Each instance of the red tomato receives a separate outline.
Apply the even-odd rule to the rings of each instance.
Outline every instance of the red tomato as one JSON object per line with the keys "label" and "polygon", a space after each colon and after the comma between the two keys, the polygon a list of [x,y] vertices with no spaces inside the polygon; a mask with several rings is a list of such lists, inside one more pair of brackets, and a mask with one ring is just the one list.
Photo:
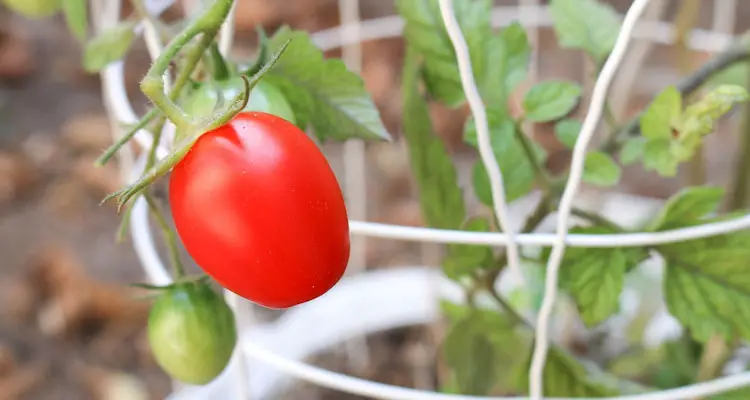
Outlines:
{"label": "red tomato", "polygon": [[200,137],[188,153],[174,168],[170,179],[169,196],[176,229],[187,250],[202,269],[229,290],[258,304],[271,308],[287,308],[319,297],[336,284],[344,273],[350,253],[349,225],[343,196],[337,180],[326,159],[312,140],[292,123],[270,114],[259,112],[242,112],[227,124]]}

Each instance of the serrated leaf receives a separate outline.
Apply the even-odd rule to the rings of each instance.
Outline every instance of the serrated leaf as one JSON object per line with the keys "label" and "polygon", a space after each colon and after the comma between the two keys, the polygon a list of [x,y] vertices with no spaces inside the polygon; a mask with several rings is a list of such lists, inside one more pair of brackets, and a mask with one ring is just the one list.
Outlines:
{"label": "serrated leaf", "polygon": [[511,385],[516,386],[518,370],[524,366],[528,347],[528,340],[514,330],[515,324],[505,315],[496,310],[469,307],[443,303],[443,308],[452,310],[454,317],[443,344],[442,350],[453,377],[457,393],[466,394],[487,395],[493,387]]}
{"label": "serrated leaf", "polygon": [[622,165],[628,166],[632,164],[642,158],[643,156],[646,139],[642,137],[636,137],[632,138],[628,138],[624,143],[620,152],[619,159]]}
{"label": "serrated leaf", "polygon": [[[560,271],[560,279],[561,285],[575,300],[583,321],[588,326],[594,326],[604,321],[619,310],[619,298],[623,288],[625,273],[644,259],[646,255],[641,249],[633,248],[581,248],[566,249]],[[597,226],[591,227],[578,227],[571,229],[571,233],[600,234],[611,234],[616,232],[608,228]],[[548,257],[549,250],[545,250],[545,257]]]}
{"label": "serrated leaf", "polygon": [[[515,123],[507,114],[505,109],[488,109],[487,112],[491,143],[495,157],[501,170],[505,187],[506,200],[510,202],[528,193],[533,186],[535,177],[533,165],[527,157],[522,144],[516,136]],[[488,175],[481,160],[477,160],[473,168],[472,175],[473,187],[478,198],[485,204],[493,205]],[[477,135],[473,120],[469,120],[466,125],[464,133],[465,141],[475,147],[477,146]],[[538,162],[543,162],[546,157],[544,150],[532,141],[532,151]]]}
{"label": "serrated leaf", "polygon": [[572,82],[560,81],[549,81],[535,84],[526,94],[523,100],[523,108],[525,112],[525,118],[531,121],[540,122],[544,122],[559,119],[571,112],[578,102],[581,92],[580,86]]}
{"label": "serrated leaf", "polygon": [[505,104],[508,97],[518,84],[526,78],[531,49],[525,29],[516,21],[504,27],[498,34],[486,39],[486,66],[484,76],[478,79],[479,88],[483,98],[487,104],[497,106]]}
{"label": "serrated leaf", "polygon": [[[478,245],[471,245],[453,244],[448,246],[447,254],[443,261],[443,270],[446,276],[455,280],[470,274],[475,270],[489,265],[493,260],[493,255],[492,248],[488,246]],[[462,226],[462,230],[474,232],[489,232],[491,229],[490,222],[484,218],[472,218]]]}
{"label": "serrated leaf", "polygon": [[493,345],[482,331],[482,326],[478,324],[478,319],[470,317],[459,321],[454,325],[447,334],[442,347],[447,365],[453,370],[457,385],[461,393],[473,395],[482,395],[487,393],[492,387],[496,380],[497,364],[495,360],[495,349]]}
{"label": "serrated leaf", "polygon": [[692,187],[686,188],[669,198],[648,228],[650,231],[674,229],[674,228],[694,223],[711,213],[716,211],[720,205],[725,191],[721,187],[702,186],[700,187]]}
{"label": "serrated leaf", "polygon": [[644,137],[652,139],[667,138],[671,138],[673,134],[673,130],[678,122],[682,111],[682,98],[680,92],[673,86],[669,86],[657,95],[641,117],[640,122],[641,131]]}
{"label": "serrated leaf", "polygon": [[580,49],[588,53],[600,64],[613,49],[620,29],[621,19],[619,15],[611,6],[595,0],[550,0],[549,11],[553,21],[553,25],[560,45],[565,48],[575,48]]}
{"label": "serrated leaf", "polygon": [[102,33],[87,43],[84,50],[83,59],[83,66],[86,71],[91,72],[97,72],[111,63],[123,58],[130,48],[135,37],[134,29],[135,25],[135,21],[125,21]]}
{"label": "serrated leaf", "polygon": [[645,170],[652,170],[656,171],[661,175],[667,177],[671,177],[676,175],[679,162],[672,154],[670,151],[670,143],[669,139],[649,139],[644,143],[643,156],[643,162]]}
{"label": "serrated leaf", "polygon": [[344,140],[351,138],[359,138],[375,140],[390,139],[371,97],[365,89],[362,79],[356,73],[349,71],[340,59],[324,59],[322,51],[312,42],[307,32],[292,30],[287,27],[282,27],[269,39],[269,49],[275,54],[287,41],[291,40],[284,54],[264,78],[274,83],[282,91],[292,107],[298,124],[303,130],[309,123],[313,128],[317,137],[323,141],[327,139]]}
{"label": "serrated leaf", "polygon": [[591,151],[587,153],[584,164],[584,170],[582,180],[588,183],[599,186],[613,186],[619,182],[622,173],[620,166],[616,163],[612,157],[607,154],[600,151]]}
{"label": "serrated leaf", "polygon": [[558,140],[564,145],[571,150],[574,147],[583,124],[580,121],[572,119],[565,119],[558,122],[555,126],[555,133]]}
{"label": "serrated leaf", "polygon": [[428,105],[419,90],[419,68],[415,51],[409,47],[404,64],[402,78],[403,112],[410,117],[403,119],[403,134],[409,150],[411,167],[419,188],[422,213],[428,225],[435,228],[456,229],[463,223],[465,216],[465,206],[462,192],[458,185],[456,169],[442,141],[433,134]]}
{"label": "serrated leaf", "polygon": [[669,245],[664,245],[657,248],[665,259],[666,273],[664,284],[665,299],[669,312],[688,328],[692,337],[704,343],[716,334],[720,334],[728,341],[737,336],[747,340],[750,336],[750,253],[750,232],[738,232],[732,234],[688,241]]}
{"label": "serrated leaf", "polygon": [[[413,46],[424,59],[424,79],[429,92],[435,98],[451,106],[457,106],[464,102],[464,93],[461,83],[453,47],[444,25],[437,0],[397,0],[396,8],[405,21],[403,34],[409,46]],[[494,57],[490,52],[502,50],[493,46],[487,46],[487,40],[491,35],[490,14],[491,2],[487,0],[462,0],[453,2],[454,13],[467,43],[475,76],[484,77],[485,57]]]}
{"label": "serrated leaf", "polygon": [[[602,382],[596,379],[587,369],[584,365],[562,349],[558,347],[551,347],[548,352],[547,359],[543,373],[543,392],[546,397],[581,397],[590,398],[614,396],[618,394],[619,390],[608,382]],[[525,373],[523,376],[525,386],[528,387],[528,379]]]}
{"label": "serrated leaf", "polygon": [[76,37],[79,41],[84,42],[86,41],[88,25],[88,15],[87,0],[62,0],[62,7],[65,17],[67,25],[70,30]]}

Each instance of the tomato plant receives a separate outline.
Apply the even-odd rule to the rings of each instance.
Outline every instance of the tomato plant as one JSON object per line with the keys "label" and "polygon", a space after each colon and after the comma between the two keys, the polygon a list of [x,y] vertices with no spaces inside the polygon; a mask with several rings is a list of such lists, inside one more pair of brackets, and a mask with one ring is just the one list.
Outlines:
{"label": "tomato plant", "polygon": [[180,282],[162,289],[150,313],[148,323],[148,340],[158,365],[173,377],[185,383],[200,385],[210,382],[222,372],[230,361],[237,339],[237,335],[234,315],[222,297],[201,280]]}
{"label": "tomato plant", "polygon": [[[390,139],[360,78],[339,60],[326,58],[307,33],[282,27],[268,38],[260,34],[261,48],[252,67],[240,74],[222,56],[216,36],[233,2],[216,0],[184,24],[155,27],[167,44],[142,81],[141,89],[154,105],[99,160],[102,165],[141,130],[151,132],[153,144],[145,156],[145,172],[137,181],[112,195],[127,212],[133,198],[145,198],[170,250],[176,284],[166,288],[153,308],[148,330],[158,363],[170,374],[185,382],[204,384],[219,374],[228,361],[237,336],[227,305],[203,283],[188,283],[178,254],[179,239],[201,268],[222,286],[258,304],[273,308],[288,308],[320,297],[341,279],[349,259],[349,228],[345,204],[337,180],[322,153],[304,131],[310,129],[319,140]],[[493,29],[491,1],[396,0],[396,7],[403,20],[406,55],[402,74],[403,132],[426,225],[435,228],[484,232],[497,231],[502,222],[468,206],[467,194],[490,208],[499,196],[490,188],[503,186],[506,201],[520,200],[536,188],[543,195],[519,231],[529,234],[558,207],[568,171],[548,168],[548,149],[524,131],[531,123],[552,126],[563,152],[572,149],[583,126],[577,115],[585,84],[562,80],[525,82],[532,51],[524,26],[517,22]],[[736,232],[709,238],[637,248],[567,248],[561,261],[560,287],[586,327],[598,329],[617,313],[627,277],[653,253],[664,259],[664,306],[686,329],[683,339],[639,360],[638,382],[657,387],[715,377],[741,339],[750,340],[750,326],[742,310],[750,309],[750,283],[735,277],[747,275],[749,233]],[[702,163],[704,139],[713,132],[720,118],[749,96],[741,85],[709,85],[708,78],[734,62],[750,58],[748,33],[729,49],[674,86],[665,87],[639,115],[623,121],[605,101],[605,141],[585,154],[582,179],[587,185],[615,188],[626,165],[636,164],[663,177],[675,177],[683,164],[690,164],[691,186],[673,195],[651,222],[635,229],[650,232],[678,229],[713,221],[722,201],[723,189],[709,186]],[[517,307],[536,308],[536,279],[521,300],[496,291],[507,264],[506,253],[488,245],[446,245],[441,265],[446,276],[466,290],[463,304],[443,303],[449,321],[442,349],[448,373],[443,390],[477,395],[526,393],[528,388],[515,372],[527,368],[535,332]],[[485,114],[495,164],[478,159],[472,167],[470,191],[459,185],[456,164],[431,122],[431,103],[456,110],[467,105],[456,57],[455,36],[446,31],[444,4],[451,4],[466,44]],[[71,30],[85,45],[83,68],[94,73],[123,58],[138,37],[140,22],[158,19],[143,1],[133,0],[134,15],[88,39],[87,0],[3,0],[10,8],[30,16],[50,15],[62,7]],[[621,28],[622,17],[613,7],[596,0],[550,0],[547,10],[561,47],[583,51],[597,73],[609,57]],[[544,395],[600,397],[655,389],[638,385],[612,367],[639,347],[628,343],[595,373],[558,343],[551,343],[543,368]],[[737,211],[748,205],[750,134],[746,133],[727,210]],[[596,236],[631,231],[596,213],[575,208],[570,211],[583,221],[570,232]],[[170,226],[153,195],[152,184],[170,172],[169,197],[176,231]],[[177,128],[170,153],[157,158],[156,145],[162,142],[162,127],[169,122]],[[530,275],[540,276],[550,251],[542,250],[528,260]],[[479,146],[477,127],[470,117],[464,123],[463,139],[474,148]],[[660,371],[663,364],[680,365],[679,373],[651,379],[648,371]],[[488,167],[500,171],[504,185],[490,185]],[[676,25],[678,42],[687,43],[685,20]],[[174,72],[171,87],[162,80],[166,71]],[[681,9],[679,15],[697,15],[696,10]],[[687,9],[701,2],[683,2]]]}
{"label": "tomato plant", "polygon": [[[225,101],[229,101],[239,95],[245,89],[241,77],[233,77],[228,79],[212,82],[203,83],[199,87],[189,94],[188,98],[182,103],[183,108],[188,114],[196,116],[210,116],[221,98]],[[266,80],[260,80],[250,94],[249,99],[244,111],[255,111],[264,112],[275,115],[296,124],[294,113],[283,93],[274,85]]]}
{"label": "tomato plant", "polygon": [[191,151],[175,166],[170,178],[169,197],[176,228],[188,252],[204,270],[226,288],[261,305],[276,308],[285,308],[314,299],[329,290],[343,275],[349,256],[349,234],[347,214],[343,197],[334,173],[322,153],[308,136],[292,123],[267,113],[243,112],[226,125],[202,135],[192,147]]}

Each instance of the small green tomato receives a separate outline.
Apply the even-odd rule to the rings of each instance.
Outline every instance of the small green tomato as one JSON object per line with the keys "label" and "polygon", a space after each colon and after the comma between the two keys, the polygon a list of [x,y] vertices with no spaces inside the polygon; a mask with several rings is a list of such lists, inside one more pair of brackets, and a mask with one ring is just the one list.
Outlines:
{"label": "small green tomato", "polygon": [[[214,83],[204,83],[189,95],[182,105],[183,109],[190,115],[197,116],[207,116],[212,113],[219,99],[220,92],[225,104],[230,101],[244,89],[243,80],[239,77],[232,78]],[[295,124],[295,117],[292,109],[282,92],[275,86],[267,81],[261,79],[251,91],[248,103],[243,111],[255,111],[268,113],[284,119]]]}
{"label": "small green tomato", "polygon": [[175,379],[188,384],[203,385],[213,380],[223,371],[230,361],[237,339],[234,315],[222,297],[202,281],[178,283],[164,290],[157,299],[149,315],[148,328],[148,337],[151,348],[158,365]]}

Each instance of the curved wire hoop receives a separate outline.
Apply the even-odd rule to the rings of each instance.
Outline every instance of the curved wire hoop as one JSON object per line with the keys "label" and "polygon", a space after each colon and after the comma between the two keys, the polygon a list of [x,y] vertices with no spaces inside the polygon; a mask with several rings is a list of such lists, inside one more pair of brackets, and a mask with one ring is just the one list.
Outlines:
{"label": "curved wire hoop", "polygon": [[[660,244],[707,237],[750,228],[750,215],[728,221],[663,232],[608,235],[567,234],[571,204],[580,181],[586,147],[600,116],[607,89],[620,63],[631,37],[666,44],[672,43],[672,25],[652,21],[636,22],[650,0],[635,0],[627,13],[616,46],[595,86],[594,93],[572,160],[571,177],[567,183],[555,234],[515,234],[509,229],[504,229],[505,233],[488,233],[447,230],[380,224],[363,221],[350,221],[351,234],[357,235],[426,242],[507,246],[511,249],[518,245],[553,246],[553,254],[548,265],[549,271],[556,271],[566,246],[601,247],[622,247]],[[238,348],[246,355],[264,362],[290,375],[319,385],[380,399],[437,400],[527,399],[530,397],[484,397],[441,394],[377,383],[336,373],[282,357],[250,341],[243,341]],[[147,275],[155,284],[166,284],[172,281],[158,254],[149,227],[147,205],[140,198],[134,206],[131,218],[131,230],[135,249]],[[348,36],[341,33],[353,28],[350,24],[315,33],[312,38],[322,49],[327,50],[360,41],[376,40],[400,35],[403,25],[399,17],[385,17],[356,24],[358,35]],[[101,72],[103,94],[115,136],[121,134],[117,127],[136,122],[138,118],[127,97],[124,84],[124,64],[117,61]],[[475,87],[463,36],[455,21],[450,0],[439,0],[443,19],[457,54],[462,83],[478,126],[485,125],[484,109]],[[750,385],[750,373],[743,373],[676,389],[630,396],[611,397],[612,400],[676,400],[711,395]],[[548,274],[542,308],[537,325],[537,344],[530,374],[532,399],[542,399],[542,372],[546,357],[546,326],[556,294],[556,273]],[[501,26],[523,15],[536,15],[526,25],[532,27],[549,26],[551,22],[546,7],[521,5],[517,7],[500,7],[493,10],[492,18],[493,26]],[[489,140],[479,140],[480,153],[491,174],[497,217],[501,223],[507,222],[507,211],[503,196],[502,177],[496,169]],[[730,34],[710,31],[694,30],[687,44],[693,49],[715,52],[730,44]],[[98,12],[93,13],[97,29],[101,30],[116,23],[119,18],[120,0],[94,0],[93,5]],[[131,182],[140,175],[144,164],[143,157],[134,162],[126,151],[119,159],[123,175]],[[157,57],[162,46],[146,20],[138,28],[143,34],[152,58]],[[220,32],[220,47],[225,54],[232,45],[233,27],[230,21]],[[240,366],[237,378],[237,396],[246,398],[244,357],[235,357]],[[174,126],[167,124],[163,142],[157,150],[157,157],[161,158],[167,155]],[[158,15],[172,4],[175,0],[152,0],[146,2],[151,13]],[[151,135],[144,130],[135,135],[135,142],[144,149],[151,147]],[[240,318],[244,308],[238,306],[236,297],[227,292],[228,301]],[[509,251],[509,264],[517,264],[517,253]]]}

